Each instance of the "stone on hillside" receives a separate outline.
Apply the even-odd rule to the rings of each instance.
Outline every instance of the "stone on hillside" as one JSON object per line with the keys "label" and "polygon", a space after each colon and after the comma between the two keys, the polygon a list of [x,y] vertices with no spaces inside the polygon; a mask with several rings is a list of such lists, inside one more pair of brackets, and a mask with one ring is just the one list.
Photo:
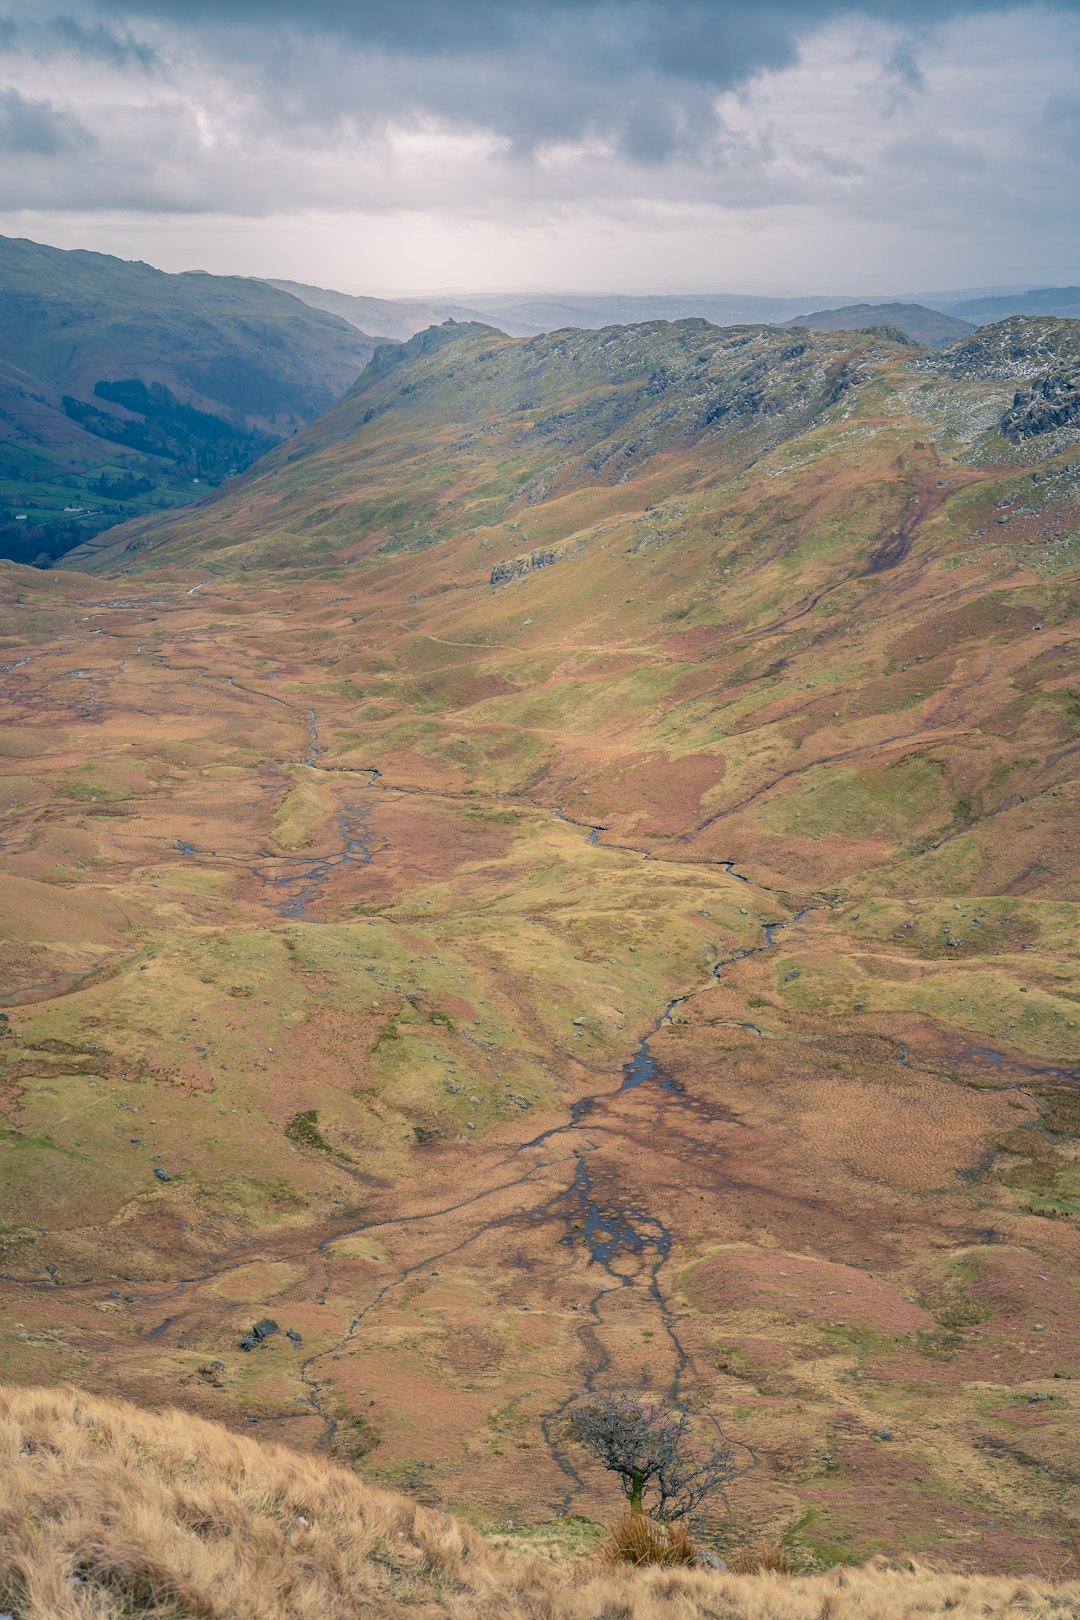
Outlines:
{"label": "stone on hillside", "polygon": [[697,1560],[699,1566],[718,1572],[728,1572],[728,1566],[726,1562],[713,1552],[707,1549],[698,1551]]}
{"label": "stone on hillside", "polygon": [[557,547],[539,548],[528,555],[521,555],[496,565],[491,572],[489,583],[493,585],[502,584],[521,578],[534,571],[553,565],[561,560],[565,554],[562,548]]}

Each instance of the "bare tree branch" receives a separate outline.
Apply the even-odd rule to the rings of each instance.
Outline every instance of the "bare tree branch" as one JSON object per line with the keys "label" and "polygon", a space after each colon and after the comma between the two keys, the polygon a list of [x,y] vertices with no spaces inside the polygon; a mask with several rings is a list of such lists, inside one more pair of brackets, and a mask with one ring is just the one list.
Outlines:
{"label": "bare tree branch", "polygon": [[618,1475],[632,1512],[644,1512],[646,1492],[656,1493],[652,1513],[663,1522],[693,1518],[706,1498],[722,1487],[735,1473],[733,1454],[726,1448],[701,1449],[691,1444],[691,1418],[660,1401],[648,1401],[623,1390],[593,1396],[576,1408],[569,1418],[569,1433],[607,1469]]}

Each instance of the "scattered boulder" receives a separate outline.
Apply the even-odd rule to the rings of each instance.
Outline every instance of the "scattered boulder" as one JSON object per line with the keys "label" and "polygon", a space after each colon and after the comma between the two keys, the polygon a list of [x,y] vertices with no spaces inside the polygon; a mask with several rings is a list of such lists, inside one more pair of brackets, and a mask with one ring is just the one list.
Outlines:
{"label": "scattered boulder", "polygon": [[700,1567],[720,1572],[727,1572],[729,1565],[716,1554],[708,1549],[703,1549],[698,1552],[697,1561]]}
{"label": "scattered boulder", "polygon": [[170,1182],[172,1178],[168,1172],[164,1168],[157,1166],[154,1170],[154,1174],[156,1178],[163,1182]]}
{"label": "scattered boulder", "polygon": [[240,1349],[249,1352],[259,1347],[268,1338],[279,1331],[278,1323],[270,1318],[265,1318],[254,1324],[250,1331],[242,1336],[238,1342]]}

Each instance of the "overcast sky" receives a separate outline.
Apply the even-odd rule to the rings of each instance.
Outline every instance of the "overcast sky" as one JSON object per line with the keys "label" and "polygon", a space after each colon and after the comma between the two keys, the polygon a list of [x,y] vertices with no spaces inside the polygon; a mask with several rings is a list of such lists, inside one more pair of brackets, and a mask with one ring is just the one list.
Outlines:
{"label": "overcast sky", "polygon": [[537,287],[621,291],[776,289],[857,294],[1080,280],[1080,0],[1021,6],[982,0],[692,0],[232,0],[0,0],[0,232],[145,259],[163,267],[284,276],[361,293]]}

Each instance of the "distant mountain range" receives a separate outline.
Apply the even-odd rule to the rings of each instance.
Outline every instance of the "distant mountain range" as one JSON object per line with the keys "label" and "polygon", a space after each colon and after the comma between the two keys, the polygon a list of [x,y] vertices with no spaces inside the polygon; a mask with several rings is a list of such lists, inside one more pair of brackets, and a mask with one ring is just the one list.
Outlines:
{"label": "distant mountain range", "polygon": [[[331,313],[369,335],[380,339],[406,341],[418,332],[451,319],[464,322],[486,320],[486,316],[477,309],[454,301],[393,299],[354,295],[286,280],[271,280],[266,284],[294,297],[310,307]],[[515,332],[509,335],[527,335]]]}
{"label": "distant mountain range", "polygon": [[[462,301],[380,299],[347,295],[294,282],[276,281],[269,284],[290,293],[315,308],[329,310],[374,335],[405,339],[433,324],[449,319],[489,324],[511,336],[531,336],[562,328],[597,329],[610,325],[627,325],[659,320],[704,319],[717,326],[740,324],[780,324],[794,317],[834,302],[821,296],[777,297],[735,294],[587,295],[487,295]],[[848,300],[836,298],[837,306]]]}
{"label": "distant mountain range", "polygon": [[1080,317],[1080,286],[1040,288],[1021,293],[970,298],[950,307],[949,313],[978,325],[990,324],[1014,315],[1046,315],[1074,319]]}
{"label": "distant mountain range", "polygon": [[20,239],[0,238],[0,555],[24,562],[62,555],[72,544],[127,518],[196,498],[319,414],[350,386],[377,344],[332,314],[313,309],[258,280],[189,273],[171,276],[149,266],[91,252],[64,251]]}
{"label": "distant mountain range", "polygon": [[976,325],[989,324],[1015,314],[1075,317],[1080,311],[1080,288],[1051,288],[982,296],[950,294],[853,302],[849,297],[730,294],[583,295],[571,294],[487,294],[458,299],[391,299],[356,296],[289,281],[274,281],[269,284],[289,293],[314,308],[329,311],[373,336],[405,340],[427,327],[449,319],[489,324],[511,336],[529,336],[564,328],[594,329],[652,321],[700,318],[720,326],[743,324],[804,324],[819,330],[862,329],[871,325],[894,325],[930,347],[953,341]]}

